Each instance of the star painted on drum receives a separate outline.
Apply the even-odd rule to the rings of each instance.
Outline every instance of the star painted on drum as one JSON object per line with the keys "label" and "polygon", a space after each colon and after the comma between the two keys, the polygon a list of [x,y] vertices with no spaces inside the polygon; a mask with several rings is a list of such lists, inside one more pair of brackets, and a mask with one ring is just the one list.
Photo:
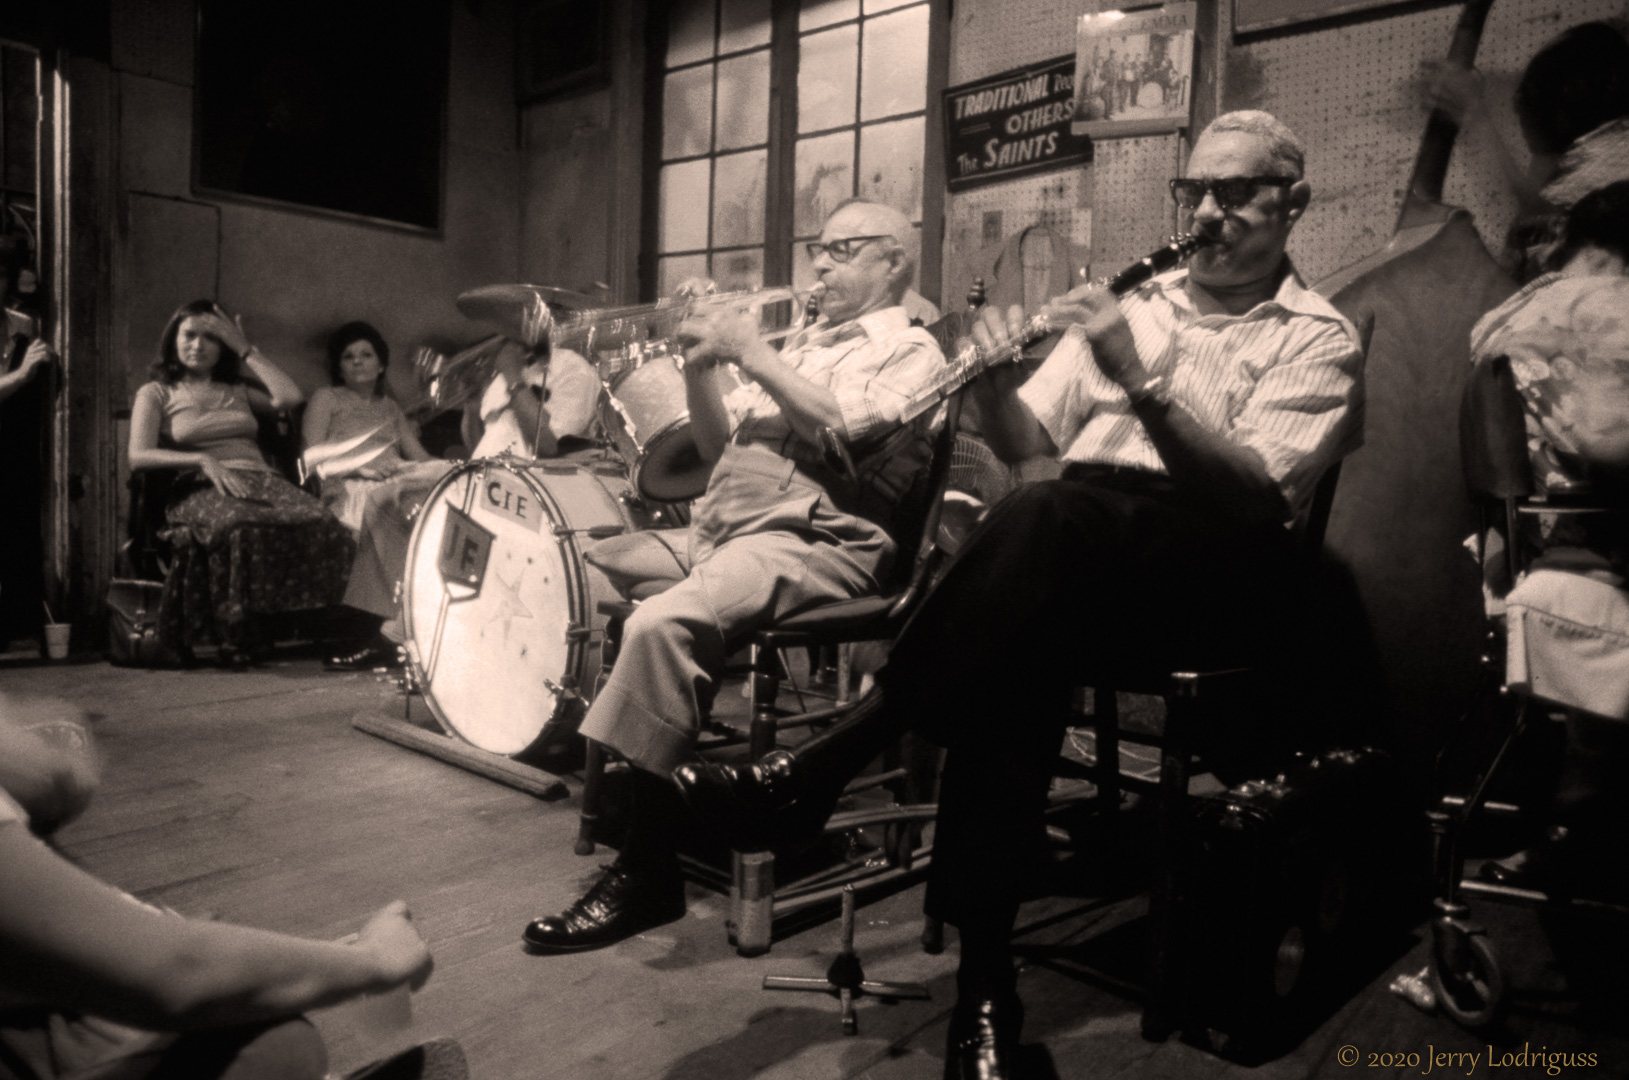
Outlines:
{"label": "star painted on drum", "polygon": [[495,584],[498,602],[495,612],[488,621],[487,625],[502,618],[504,622],[504,643],[507,644],[511,621],[516,618],[532,619],[534,616],[520,599],[519,590],[524,577],[524,569],[513,582],[507,582],[494,570],[492,577]]}

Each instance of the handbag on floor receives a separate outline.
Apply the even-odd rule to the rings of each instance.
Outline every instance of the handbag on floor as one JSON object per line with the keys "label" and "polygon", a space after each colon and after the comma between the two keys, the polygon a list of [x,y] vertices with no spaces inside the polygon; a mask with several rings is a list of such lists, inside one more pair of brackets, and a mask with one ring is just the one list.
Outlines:
{"label": "handbag on floor", "polygon": [[106,658],[115,665],[142,667],[174,667],[179,665],[180,657],[160,641],[158,630],[158,615],[164,584],[157,581],[115,578],[110,583],[106,601],[108,636]]}

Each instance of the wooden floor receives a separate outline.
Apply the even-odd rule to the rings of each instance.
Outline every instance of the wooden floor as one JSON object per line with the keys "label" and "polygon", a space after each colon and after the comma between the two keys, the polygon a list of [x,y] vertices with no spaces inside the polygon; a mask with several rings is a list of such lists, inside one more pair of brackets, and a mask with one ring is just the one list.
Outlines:
{"label": "wooden floor", "polygon": [[[0,685],[10,692],[61,695],[88,711],[107,758],[104,786],[94,807],[59,838],[89,870],[148,900],[177,910],[322,938],[344,937],[370,911],[396,897],[407,899],[437,959],[436,973],[414,1000],[411,1032],[379,1033],[368,1010],[340,1009],[316,1016],[339,1072],[399,1042],[448,1034],[464,1044],[476,1080],[548,1078],[865,1078],[923,1080],[940,1076],[946,1019],[953,1002],[954,947],[935,958],[918,949],[920,886],[861,909],[856,939],[868,978],[927,982],[932,1001],[861,1004],[859,1036],[843,1037],[830,998],[759,990],[764,973],[821,975],[834,947],[835,923],[825,923],[778,943],[768,957],[741,960],[724,941],[725,899],[694,885],[686,918],[608,950],[563,958],[525,954],[518,935],[526,920],[569,904],[609,855],[582,859],[571,854],[581,781],[568,776],[569,797],[548,803],[354,730],[349,720],[360,711],[399,707],[389,688],[368,674],[323,675],[312,657],[273,661],[249,673],[130,671],[95,662],[0,666]],[[1488,1044],[1442,1018],[1424,1015],[1385,991],[1391,976],[1423,964],[1423,936],[1376,962],[1377,977],[1293,1052],[1252,1069],[1177,1040],[1152,1045],[1138,1035],[1138,1005],[1086,972],[1073,945],[1136,914],[1140,900],[1104,906],[1066,897],[1026,907],[1020,937],[1030,956],[1021,973],[1027,1064],[1042,1077],[1303,1077],[1469,1075],[1465,1066],[1370,1067],[1370,1053],[1478,1052],[1475,1075],[1488,1074]],[[1560,1076],[1629,1076],[1629,1044],[1621,1011],[1597,1031],[1582,1023],[1527,910],[1483,908],[1522,988],[1499,1054],[1531,1048],[1596,1055],[1599,1068],[1563,1068]],[[1555,1076],[1538,1067],[1493,1069],[1495,1078]],[[1355,1068],[1340,1059],[1348,1045],[1360,1054]]]}

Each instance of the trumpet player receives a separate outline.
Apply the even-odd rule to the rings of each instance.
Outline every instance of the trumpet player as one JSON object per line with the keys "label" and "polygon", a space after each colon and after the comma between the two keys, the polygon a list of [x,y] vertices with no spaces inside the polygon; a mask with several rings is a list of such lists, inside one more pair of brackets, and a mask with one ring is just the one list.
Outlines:
{"label": "trumpet player", "polygon": [[[789,753],[775,751],[751,767],[685,766],[676,776],[693,809],[733,835],[798,805],[829,800],[866,759],[910,725],[947,747],[927,909],[960,929],[958,1000],[949,1029],[945,1077],[1010,1077],[1023,1014],[1008,946],[1015,917],[1044,859],[1043,813],[1072,688],[1090,675],[1265,663],[1308,681],[1314,634],[1336,620],[1326,609],[1310,622],[1287,524],[1308,500],[1323,471],[1356,444],[1362,352],[1354,326],[1299,282],[1284,246],[1310,199],[1300,142],[1266,112],[1225,113],[1204,130],[1171,194],[1207,241],[1188,268],[1164,273],[1119,299],[1102,287],[1083,286],[1049,303],[1043,314],[1065,335],[1033,377],[1020,386],[1018,366],[992,370],[971,388],[993,448],[1007,460],[1053,454],[1065,462],[1062,479],[1025,486],[995,507],[897,642],[873,692],[842,720]],[[1242,730],[1203,733],[1223,750],[1255,749],[1278,736],[1265,703]],[[1026,322],[1016,309],[984,312],[974,339],[993,350]],[[1296,719],[1305,735],[1332,706],[1328,686]]]}
{"label": "trumpet player", "polygon": [[[943,357],[932,336],[912,323],[901,303],[915,268],[905,243],[913,228],[902,214],[881,205],[855,200],[835,210],[808,251],[824,294],[819,320],[794,334],[779,352],[761,340],[756,319],[723,310],[691,317],[677,331],[686,348],[684,378],[693,434],[704,458],[715,462],[707,491],[694,508],[688,548],[675,553],[688,572],[668,590],[644,601],[627,623],[616,667],[588,711],[581,731],[617,750],[635,766],[630,829],[617,859],[590,889],[562,912],[531,921],[522,936],[534,951],[557,954],[606,946],[685,913],[684,893],[671,830],[683,808],[668,776],[692,758],[694,740],[727,656],[750,632],[812,606],[876,592],[899,553],[889,533],[890,512],[928,456],[932,418],[863,485],[829,467],[820,448],[824,431],[850,446],[899,426],[906,403],[943,373]],[[601,567],[614,569],[620,554],[636,562],[651,533],[605,540],[587,556]],[[733,364],[743,384],[723,395],[715,368]]]}

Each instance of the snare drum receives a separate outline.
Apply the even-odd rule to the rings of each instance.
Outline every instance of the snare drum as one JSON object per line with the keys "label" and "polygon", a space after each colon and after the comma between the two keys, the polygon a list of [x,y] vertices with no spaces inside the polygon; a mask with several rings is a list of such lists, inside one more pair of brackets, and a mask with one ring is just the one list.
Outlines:
{"label": "snare drum", "polygon": [[636,491],[652,501],[672,503],[694,499],[704,494],[713,466],[702,459],[691,434],[684,380],[671,354],[647,347],[628,350],[630,354],[602,367],[602,375],[610,366],[622,369],[615,378],[606,380],[608,392],[601,405],[603,426],[628,465]]}
{"label": "snare drum", "polygon": [[621,466],[607,462],[540,462],[505,456],[461,464],[431,491],[417,519],[408,551],[402,602],[411,666],[433,715],[449,731],[484,751],[518,755],[538,742],[545,726],[574,695],[591,693],[597,672],[605,618],[596,612],[597,601],[616,598],[602,573],[582,560],[581,550],[596,540],[637,528],[626,503],[631,495]]}

